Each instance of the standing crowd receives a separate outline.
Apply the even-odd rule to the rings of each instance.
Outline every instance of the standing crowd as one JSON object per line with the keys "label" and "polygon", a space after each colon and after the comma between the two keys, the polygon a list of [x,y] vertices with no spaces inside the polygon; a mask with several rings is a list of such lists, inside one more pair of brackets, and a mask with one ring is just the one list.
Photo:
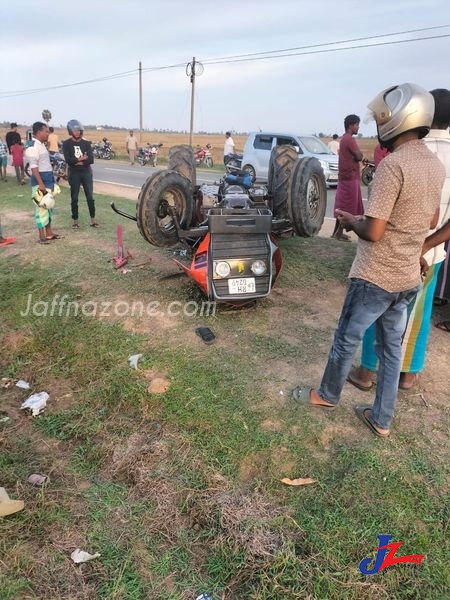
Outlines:
{"label": "standing crowd", "polygon": [[[424,369],[433,303],[439,275],[441,271],[439,294],[448,293],[447,269],[440,269],[449,261],[450,217],[450,91],[446,89],[427,91],[419,86],[408,83],[387,88],[367,105],[377,126],[379,145],[376,149],[376,171],[371,185],[366,210],[362,206],[360,183],[360,164],[364,159],[353,137],[358,133],[360,118],[355,114],[348,115],[344,121],[345,132],[339,144],[339,175],[335,203],[336,224],[332,237],[342,241],[349,241],[345,231],[353,231],[358,237],[356,256],[349,274],[350,283],[321,381],[316,388],[295,387],[292,394],[299,403],[328,410],[337,407],[346,380],[366,393],[375,388],[374,404],[360,404],[355,407],[356,416],[378,437],[389,437],[396,406],[398,388],[409,389],[418,384],[419,373]],[[351,366],[361,340],[362,347],[360,367]],[[450,333],[450,321],[443,321],[436,326]]]}
{"label": "standing crowd", "polygon": [[[336,221],[332,237],[339,241],[351,241],[345,232],[352,231],[358,236],[356,254],[349,275],[349,286],[320,384],[315,388],[296,387],[292,394],[299,403],[329,410],[338,405],[346,381],[364,392],[376,391],[373,404],[358,404],[354,409],[359,419],[377,436],[388,437],[396,407],[398,389],[409,389],[417,385],[419,376],[425,366],[433,304],[445,304],[450,294],[449,272],[450,208],[450,91],[446,89],[427,91],[415,84],[407,83],[386,88],[367,105],[376,124],[379,144],[375,150],[374,161],[376,168],[365,210],[363,204],[360,183],[360,166],[365,160],[355,139],[361,120],[355,113],[344,118],[344,133],[341,139],[335,134],[329,148],[339,156],[338,183],[334,205]],[[36,121],[32,128],[33,137],[25,152],[31,171],[31,190],[40,244],[46,244],[60,237],[52,231],[54,197],[58,192],[49,157],[59,146],[54,134],[44,122]],[[84,189],[92,228],[97,226],[91,165],[94,161],[91,144],[83,138],[83,125],[73,118],[66,124],[69,136],[62,144],[70,187],[72,227],[79,230],[78,202],[80,187]],[[24,148],[14,122],[4,141],[0,140],[0,176],[5,181],[7,158],[10,153],[19,185],[24,182],[23,162]],[[138,144],[131,130],[125,142],[130,164],[134,165]],[[225,132],[224,163],[236,149],[230,132]],[[351,363],[362,342],[360,365],[355,366]],[[450,333],[450,321],[442,321],[436,326]]]}

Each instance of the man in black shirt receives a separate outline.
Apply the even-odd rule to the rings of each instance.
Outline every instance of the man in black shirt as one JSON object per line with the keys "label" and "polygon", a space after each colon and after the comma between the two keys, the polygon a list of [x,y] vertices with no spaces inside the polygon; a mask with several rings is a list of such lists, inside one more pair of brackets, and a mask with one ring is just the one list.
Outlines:
{"label": "man in black shirt", "polygon": [[78,218],[78,199],[80,186],[82,186],[86,197],[91,221],[90,227],[98,227],[95,217],[95,204],[93,194],[93,180],[91,164],[93,164],[94,160],[90,141],[83,139],[83,126],[79,121],[72,119],[67,124],[68,132],[71,137],[63,142],[63,151],[65,159],[69,169],[68,181],[70,186],[71,194],[71,210],[74,229],[79,229]]}
{"label": "man in black shirt", "polygon": [[17,130],[17,123],[14,122],[10,124],[10,128],[11,130],[6,133],[6,135],[5,139],[8,149],[8,153],[11,154],[11,147],[16,143],[21,144],[21,138],[20,134]]}

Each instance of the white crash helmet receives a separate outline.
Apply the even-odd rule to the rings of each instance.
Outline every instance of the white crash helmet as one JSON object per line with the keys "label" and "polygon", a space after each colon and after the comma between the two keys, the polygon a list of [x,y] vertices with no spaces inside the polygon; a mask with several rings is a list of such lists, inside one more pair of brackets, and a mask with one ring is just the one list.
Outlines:
{"label": "white crash helmet", "polygon": [[39,189],[36,194],[35,200],[39,207],[46,209],[50,209],[54,208],[55,204],[55,199],[51,191],[49,189],[45,194]]}
{"label": "white crash helmet", "polygon": [[368,104],[369,111],[367,120],[374,119],[377,125],[379,141],[386,142],[409,130],[418,129],[420,138],[425,136],[429,132],[434,115],[434,98],[429,92],[416,84],[406,83],[385,89]]}

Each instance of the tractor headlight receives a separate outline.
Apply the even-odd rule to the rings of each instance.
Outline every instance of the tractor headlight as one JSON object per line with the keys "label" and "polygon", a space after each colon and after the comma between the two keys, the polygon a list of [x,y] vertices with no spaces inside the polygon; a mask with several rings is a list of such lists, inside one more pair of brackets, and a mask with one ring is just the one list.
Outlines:
{"label": "tractor headlight", "polygon": [[220,261],[220,262],[215,263],[215,271],[218,276],[223,278],[227,277],[230,273],[231,269],[229,264],[228,263],[224,261]]}
{"label": "tractor headlight", "polygon": [[256,276],[260,276],[266,273],[267,267],[264,261],[262,260],[255,260],[251,265],[251,270]]}

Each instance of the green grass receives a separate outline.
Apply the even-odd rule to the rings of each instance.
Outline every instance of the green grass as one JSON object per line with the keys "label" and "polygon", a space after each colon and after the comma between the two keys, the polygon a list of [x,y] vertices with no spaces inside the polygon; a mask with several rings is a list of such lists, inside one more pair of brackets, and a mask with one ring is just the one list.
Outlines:
{"label": "green grass", "polygon": [[[449,557],[449,449],[434,453],[424,419],[423,430],[400,425],[390,440],[372,439],[354,418],[347,403],[330,415],[299,408],[286,395],[300,376],[315,379],[325,360],[332,334],[331,319],[323,325],[316,304],[343,290],[355,247],[324,239],[289,239],[281,242],[285,265],[279,281],[280,295],[274,294],[250,309],[235,312],[219,309],[215,317],[100,319],[82,315],[22,316],[28,294],[47,302],[57,293],[76,301],[135,299],[161,302],[201,300],[198,290],[185,278],[164,279],[172,272],[171,251],[152,249],[139,237],[134,224],[124,223],[126,244],[133,250],[136,262],[149,255],[151,263],[124,276],[113,269],[115,215],[108,208],[108,198],[97,199],[102,230],[83,232],[78,239],[68,229],[69,218],[61,210],[56,216],[67,237],[61,245],[28,250],[19,244],[0,262],[1,343],[8,350],[0,355],[1,376],[28,379],[34,391],[48,390],[51,399],[45,412],[34,419],[17,409],[28,394],[16,388],[1,389],[1,408],[11,416],[11,422],[0,425],[0,484],[27,504],[25,510],[0,521],[0,586],[2,599],[54,598],[148,600],[186,600],[206,591],[216,598],[262,600],[310,599],[445,599],[450,588]],[[363,576],[357,568],[362,558],[373,557],[379,533],[390,533],[403,544],[399,554],[425,553],[423,565],[397,565],[373,576]],[[200,322],[210,324],[217,336],[216,344],[204,347],[192,331]],[[166,377],[171,386],[164,394],[150,394],[147,389],[151,373]],[[77,547],[102,556],[88,564],[73,566],[69,554]],[[300,488],[282,486],[280,478],[312,476],[318,483]],[[17,207],[6,186],[0,192],[1,211],[28,210],[27,205]],[[51,479],[45,488],[33,488],[25,481],[31,472],[47,473]],[[138,370],[129,369],[128,355],[143,353]],[[20,226],[9,222],[8,232],[23,236]],[[161,436],[155,436],[155,424],[161,426]]]}

